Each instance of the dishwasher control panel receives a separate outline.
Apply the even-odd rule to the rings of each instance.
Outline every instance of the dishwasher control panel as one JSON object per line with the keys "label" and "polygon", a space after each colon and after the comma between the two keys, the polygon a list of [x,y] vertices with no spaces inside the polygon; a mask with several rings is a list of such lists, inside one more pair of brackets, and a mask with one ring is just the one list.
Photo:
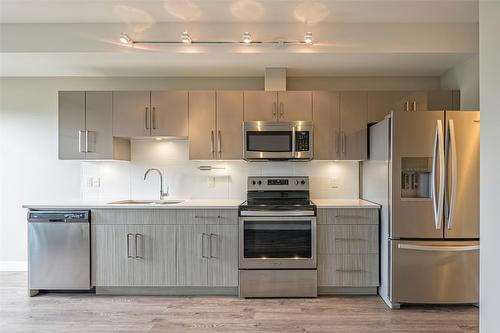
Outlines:
{"label": "dishwasher control panel", "polygon": [[86,210],[69,210],[65,211],[39,210],[30,210],[28,213],[28,222],[90,222],[90,211]]}

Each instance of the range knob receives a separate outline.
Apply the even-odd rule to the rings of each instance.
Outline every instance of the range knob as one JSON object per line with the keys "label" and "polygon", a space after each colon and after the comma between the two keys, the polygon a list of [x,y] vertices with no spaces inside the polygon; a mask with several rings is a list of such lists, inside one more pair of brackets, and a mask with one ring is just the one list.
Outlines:
{"label": "range knob", "polygon": [[299,185],[300,181],[299,183],[299,180],[296,180],[295,183],[297,185]]}
{"label": "range knob", "polygon": [[305,180],[301,180],[300,184],[301,183],[303,185],[305,185],[306,181],[305,183]]}
{"label": "range knob", "polygon": [[258,185],[262,185],[262,181],[259,180],[258,183]]}
{"label": "range knob", "polygon": [[256,181],[254,179],[251,183],[253,184],[251,185],[255,185],[256,183]]}

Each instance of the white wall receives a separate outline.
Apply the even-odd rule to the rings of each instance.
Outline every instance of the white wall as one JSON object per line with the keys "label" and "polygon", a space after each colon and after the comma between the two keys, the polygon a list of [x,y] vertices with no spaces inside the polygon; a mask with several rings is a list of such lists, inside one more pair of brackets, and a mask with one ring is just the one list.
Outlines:
{"label": "white wall", "polygon": [[441,88],[449,90],[460,90],[461,94],[461,110],[479,110],[479,55],[475,55],[466,61],[456,66],[445,73],[441,77]]}
{"label": "white wall", "polygon": [[[164,149],[167,143],[151,143],[142,151],[140,142],[133,145],[133,163],[87,163],[71,161],[58,161],[57,156],[57,90],[184,89],[264,89],[264,81],[262,77],[242,78],[96,78],[91,77],[19,78],[1,77],[0,82],[0,270],[21,268],[26,266],[26,227],[25,210],[21,208],[22,204],[33,202],[51,202],[82,198],[116,198],[120,196],[154,196],[156,191],[156,181],[153,176],[146,182],[141,181],[145,166],[158,166],[165,170],[173,192],[178,195],[229,197],[242,197],[243,186],[240,180],[247,174],[276,174],[284,171],[299,174],[337,174],[343,172],[346,176],[339,176],[340,189],[329,189],[328,184],[318,180],[313,182],[313,194],[320,197],[357,194],[357,164],[340,164],[312,162],[307,170],[300,170],[306,164],[292,166],[282,171],[280,164],[262,165],[256,169],[242,162],[228,163],[228,170],[237,170],[230,178],[218,177],[215,188],[208,188],[206,175],[197,175],[195,180],[181,175],[185,172],[168,161],[154,157],[155,149]],[[385,89],[417,89],[435,89],[439,87],[439,77],[415,78],[288,78],[290,89],[355,89],[378,90],[382,81]],[[102,188],[86,188],[86,174],[102,176]],[[184,157],[179,168],[193,170],[197,164]],[[171,146],[186,157],[186,150],[182,143]],[[189,193],[194,188],[199,189]]]}
{"label": "white wall", "polygon": [[497,169],[500,163],[499,145],[500,137],[500,1],[484,1],[480,0],[480,78],[481,90],[480,94],[481,104],[481,221],[481,262],[480,269],[481,273],[480,294],[480,332],[485,333],[494,333],[500,331],[500,249],[498,240],[500,236],[500,219],[498,205],[500,201],[500,174]]}

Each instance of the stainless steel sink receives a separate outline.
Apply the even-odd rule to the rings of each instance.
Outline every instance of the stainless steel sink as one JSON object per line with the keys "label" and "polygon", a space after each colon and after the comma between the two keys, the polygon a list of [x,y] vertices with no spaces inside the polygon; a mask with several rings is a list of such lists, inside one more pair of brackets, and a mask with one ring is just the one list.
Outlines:
{"label": "stainless steel sink", "polygon": [[169,205],[178,204],[183,202],[186,200],[123,200],[119,201],[115,201],[108,204],[118,204],[131,205],[135,204],[140,205]]}

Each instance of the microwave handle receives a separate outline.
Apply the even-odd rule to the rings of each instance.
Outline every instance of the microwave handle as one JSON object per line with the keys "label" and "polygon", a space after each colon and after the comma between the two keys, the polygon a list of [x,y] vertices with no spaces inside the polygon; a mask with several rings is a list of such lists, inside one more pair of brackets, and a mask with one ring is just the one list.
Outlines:
{"label": "microwave handle", "polygon": [[293,126],[292,129],[292,148],[291,157],[294,158],[296,157],[296,133],[295,126]]}

